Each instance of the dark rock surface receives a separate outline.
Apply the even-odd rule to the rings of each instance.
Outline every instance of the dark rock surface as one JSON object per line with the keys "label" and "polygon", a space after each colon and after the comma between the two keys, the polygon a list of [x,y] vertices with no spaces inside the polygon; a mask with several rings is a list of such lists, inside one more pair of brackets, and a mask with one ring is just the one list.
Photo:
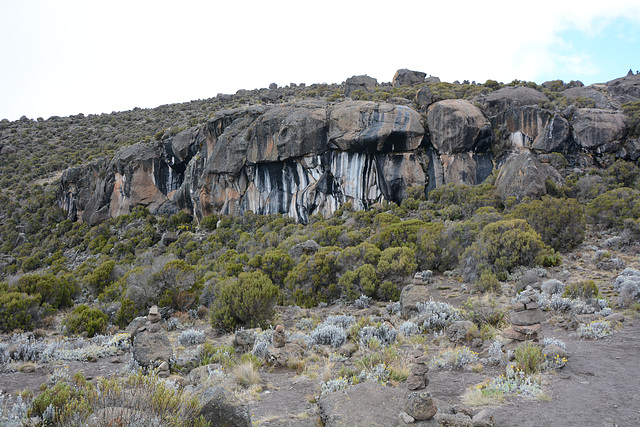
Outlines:
{"label": "dark rock surface", "polygon": [[202,417],[207,421],[216,426],[223,427],[252,427],[251,418],[248,407],[241,402],[233,393],[221,387],[213,387],[205,390],[198,395],[198,399],[203,405],[198,415]]}
{"label": "dark rock surface", "polygon": [[607,110],[584,108],[576,111],[572,118],[571,122],[573,129],[575,142],[585,149],[599,153],[612,151],[616,151],[622,139],[626,134],[627,131],[626,116],[619,112]]}
{"label": "dark rock surface", "polygon": [[350,97],[354,90],[362,90],[368,93],[372,93],[377,85],[377,79],[364,75],[359,76],[353,76],[349,78],[345,81],[345,96]]}
{"label": "dark rock surface", "polygon": [[546,187],[545,183],[547,178],[551,178],[555,181],[562,181],[559,173],[549,165],[541,163],[530,151],[527,150],[522,153],[513,155],[509,157],[498,173],[495,184],[498,193],[503,200],[509,197],[514,197],[519,201],[526,197],[534,199],[539,198],[546,194]]}
{"label": "dark rock surface", "polygon": [[430,106],[427,115],[427,122],[430,133],[431,142],[437,153],[442,154],[452,154],[470,152],[484,152],[490,147],[491,137],[491,129],[489,121],[485,118],[480,109],[468,101],[459,99],[440,101]]}
{"label": "dark rock surface", "polygon": [[426,73],[418,71],[414,71],[406,69],[398,69],[395,74],[392,81],[392,85],[395,87],[408,86],[412,86],[418,84],[424,83],[426,75]]}
{"label": "dark rock surface", "polygon": [[494,114],[501,111],[511,108],[526,106],[536,106],[541,102],[550,100],[545,95],[538,91],[528,87],[521,86],[517,87],[505,87],[489,94],[485,97],[483,101],[487,108]]}

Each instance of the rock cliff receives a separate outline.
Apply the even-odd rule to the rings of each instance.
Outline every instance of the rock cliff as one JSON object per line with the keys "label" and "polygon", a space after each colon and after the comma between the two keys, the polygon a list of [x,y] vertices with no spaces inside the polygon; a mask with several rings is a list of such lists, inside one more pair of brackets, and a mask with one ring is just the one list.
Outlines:
{"label": "rock cliff", "polygon": [[[169,214],[184,210],[200,218],[211,213],[240,214],[249,210],[261,214],[282,213],[304,223],[314,214],[329,215],[349,201],[355,209],[364,209],[383,200],[401,203],[409,186],[425,186],[427,191],[451,183],[475,185],[481,183],[498,167],[509,166],[499,176],[503,197],[538,197],[544,194],[545,178],[562,179],[554,169],[537,161],[535,154],[557,152],[577,156],[610,153],[622,158],[637,159],[637,139],[627,138],[627,118],[618,108],[622,101],[639,100],[640,77],[634,75],[593,87],[571,86],[564,90],[568,99],[591,99],[597,108],[551,109],[549,98],[531,87],[506,87],[470,100],[450,99],[434,102],[424,73],[398,70],[393,85],[417,85],[415,109],[403,102],[392,103],[348,100],[336,103],[318,100],[276,105],[257,105],[219,111],[207,122],[153,142],[142,142],[120,150],[112,159],[95,161],[83,167],[69,169],[63,174],[58,191],[59,204],[67,211],[69,218],[93,224],[128,213],[136,206],[145,206],[154,214]],[[350,91],[361,86],[370,92],[378,82],[367,76],[354,76],[344,84]],[[511,182],[524,175],[536,178],[529,182]],[[525,166],[526,174],[517,172]]]}

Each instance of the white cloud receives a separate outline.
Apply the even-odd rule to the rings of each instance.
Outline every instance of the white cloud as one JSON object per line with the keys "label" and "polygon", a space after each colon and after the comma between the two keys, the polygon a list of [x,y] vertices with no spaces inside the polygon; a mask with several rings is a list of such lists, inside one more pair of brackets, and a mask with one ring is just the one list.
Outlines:
{"label": "white cloud", "polygon": [[512,2],[346,1],[327,0],[322,2],[278,1],[213,2],[209,1],[121,1],[97,2],[75,1],[57,2],[8,0],[0,4],[0,79],[5,83],[0,90],[0,117],[15,119],[24,113],[31,117],[109,111],[210,97],[217,93],[264,87],[270,84],[340,82],[355,74],[366,74],[388,82],[397,68],[419,69],[448,81],[468,79],[483,82],[490,78],[506,82],[514,79],[539,81],[542,76],[576,74],[570,78],[582,79],[607,65],[596,67],[592,55],[572,50],[571,41],[560,38],[569,29],[596,38],[612,20],[622,17],[640,23],[640,5],[635,1],[612,0],[605,3],[542,1],[519,6]]}

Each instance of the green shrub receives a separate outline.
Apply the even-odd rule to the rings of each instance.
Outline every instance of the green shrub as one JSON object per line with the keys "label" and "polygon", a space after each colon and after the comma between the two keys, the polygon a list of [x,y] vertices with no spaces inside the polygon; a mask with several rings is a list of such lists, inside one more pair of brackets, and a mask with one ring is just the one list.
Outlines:
{"label": "green shrub", "polygon": [[15,292],[3,293],[0,296],[0,330],[6,332],[10,332],[16,329],[28,330],[33,328],[34,324],[38,316],[38,310],[41,299],[40,294],[32,295],[28,295],[23,293]]}
{"label": "green shrub", "polygon": [[138,311],[136,307],[134,302],[126,298],[121,301],[120,307],[116,313],[115,322],[114,322],[118,327],[122,329],[126,328],[137,315]]}
{"label": "green shrub", "polygon": [[72,275],[64,275],[59,277],[49,273],[43,275],[25,275],[20,278],[16,285],[16,290],[32,295],[40,295],[42,304],[47,303],[55,309],[73,306],[73,298],[77,292],[77,285]]}
{"label": "green shrub", "polygon": [[241,273],[236,279],[229,278],[219,283],[215,300],[211,308],[211,322],[213,326],[223,326],[230,329],[240,326],[256,327],[261,325],[266,327],[275,314],[274,307],[279,295],[279,289],[272,282],[267,275],[260,271],[256,271],[248,273]]}
{"label": "green shrub", "polygon": [[576,283],[568,284],[565,288],[561,297],[574,299],[578,298],[585,299],[596,298],[600,298],[601,296],[599,289],[593,280],[588,280],[586,281],[581,281]]}
{"label": "green shrub", "polygon": [[584,240],[585,230],[585,220],[582,206],[574,199],[559,199],[548,197],[541,199],[517,205],[507,217],[508,219],[517,218],[526,220],[540,236],[546,245],[550,246],[557,251],[569,251],[577,247]]}
{"label": "green shrub", "polygon": [[115,266],[115,261],[106,261],[96,268],[90,273],[86,275],[84,279],[89,285],[95,289],[96,295],[102,293],[103,290],[112,282],[111,277],[112,272]]}
{"label": "green shrub", "polygon": [[491,270],[497,275],[498,279],[506,280],[506,275],[518,266],[532,266],[542,264],[542,259],[544,255],[549,253],[552,249],[547,247],[539,236],[526,221],[519,219],[504,220],[489,224],[483,228],[475,241],[464,253],[465,267],[463,274],[464,280],[475,282],[484,270]]}
{"label": "green shrub", "polygon": [[501,293],[501,288],[500,283],[495,274],[490,270],[483,270],[480,275],[479,279],[473,284],[473,287],[476,291],[484,293],[488,292],[495,293]]}
{"label": "green shrub", "polygon": [[338,283],[340,288],[341,296],[350,301],[354,300],[363,294],[364,294],[370,297],[377,297],[379,278],[373,265],[369,264],[365,264],[352,271],[348,271],[340,278]]}
{"label": "green shrub", "polygon": [[587,205],[586,212],[590,223],[601,229],[614,229],[619,230],[623,229],[625,219],[636,219],[640,218],[640,191],[624,187],[611,190],[597,197]]}
{"label": "green shrub", "polygon": [[529,341],[526,341],[518,346],[515,351],[515,361],[517,369],[524,372],[527,376],[535,373],[540,372],[544,369],[545,360],[545,356],[540,346]]}
{"label": "green shrub", "polygon": [[405,247],[394,247],[383,250],[377,268],[377,273],[382,280],[393,280],[400,283],[410,281],[417,268],[415,253],[412,249]]}
{"label": "green shrub", "polygon": [[86,331],[88,337],[92,337],[97,334],[104,332],[108,323],[108,316],[100,310],[91,308],[83,304],[74,309],[72,313],[66,319],[65,324],[68,332],[72,334],[79,334]]}

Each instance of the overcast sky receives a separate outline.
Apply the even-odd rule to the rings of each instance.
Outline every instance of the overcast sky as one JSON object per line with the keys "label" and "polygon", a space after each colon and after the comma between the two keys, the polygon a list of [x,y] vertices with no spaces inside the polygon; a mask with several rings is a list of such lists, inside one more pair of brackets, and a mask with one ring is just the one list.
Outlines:
{"label": "overcast sky", "polygon": [[111,112],[214,97],[217,93],[234,93],[238,90],[267,87],[270,83],[340,83],[352,75],[368,74],[382,82],[390,81],[399,67],[422,71],[446,81],[465,80],[483,82],[488,79],[509,82],[515,79],[542,82],[553,79],[579,80],[586,84],[603,82],[626,75],[629,69],[640,70],[640,0],[514,2],[510,1],[337,1],[241,1],[162,1],[116,0],[104,1],[0,0],[0,118],[15,120],[24,115],[30,118]]}

